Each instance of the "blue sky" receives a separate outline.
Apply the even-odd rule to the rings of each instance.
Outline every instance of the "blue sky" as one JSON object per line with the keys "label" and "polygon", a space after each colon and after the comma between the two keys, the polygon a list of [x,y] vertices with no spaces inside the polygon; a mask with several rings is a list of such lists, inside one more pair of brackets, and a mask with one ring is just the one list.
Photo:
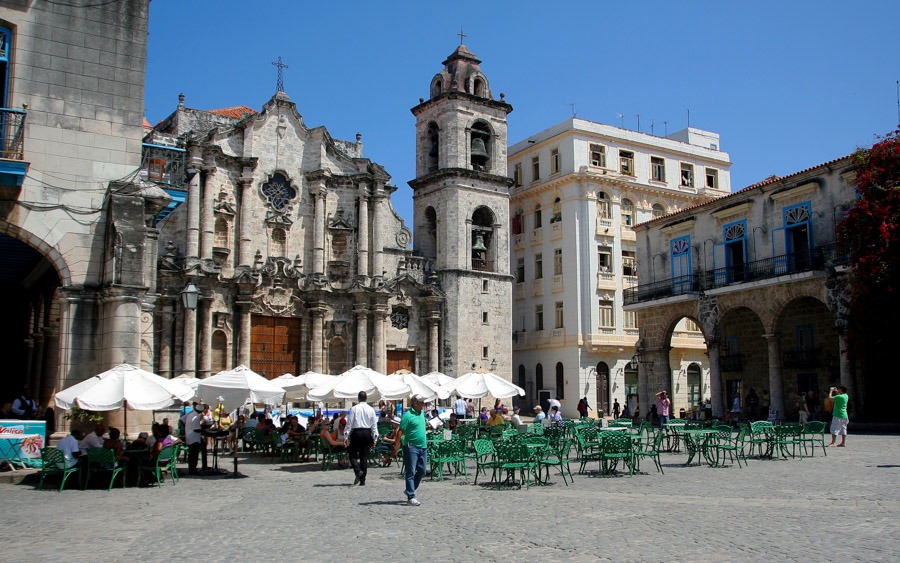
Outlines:
{"label": "blue sky", "polygon": [[578,117],[637,130],[638,113],[642,132],[673,132],[686,127],[689,108],[692,126],[717,132],[732,161],[732,187],[737,190],[774,174],[785,175],[848,154],[898,125],[896,80],[900,79],[900,44],[896,40],[900,1],[721,1],[571,2],[501,1],[407,2],[341,2],[202,0],[153,0],[151,4],[145,114],[153,124],[172,113],[183,91],[187,106],[203,110],[244,104],[258,110],[275,93],[276,69],[271,63],[280,55],[289,67],[284,70],[285,89],[310,127],[324,125],[335,138],[350,140],[361,131],[367,157],[385,166],[398,190],[392,204],[412,228],[412,191],[406,183],[414,177],[414,119],[409,110],[427,95],[429,82],[461,39],[456,34],[464,28],[466,44],[480,59],[495,96],[503,91],[514,110],[509,117],[510,144],[571,117],[573,103]]}

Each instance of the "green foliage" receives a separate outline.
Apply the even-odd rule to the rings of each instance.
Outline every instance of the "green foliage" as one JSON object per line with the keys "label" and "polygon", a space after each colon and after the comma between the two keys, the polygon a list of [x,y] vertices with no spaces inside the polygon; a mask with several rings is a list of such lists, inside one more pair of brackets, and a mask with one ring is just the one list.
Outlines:
{"label": "green foliage", "polygon": [[71,423],[88,424],[94,424],[103,421],[104,419],[102,414],[94,411],[85,410],[81,409],[74,405],[71,410],[64,415],[63,417]]}

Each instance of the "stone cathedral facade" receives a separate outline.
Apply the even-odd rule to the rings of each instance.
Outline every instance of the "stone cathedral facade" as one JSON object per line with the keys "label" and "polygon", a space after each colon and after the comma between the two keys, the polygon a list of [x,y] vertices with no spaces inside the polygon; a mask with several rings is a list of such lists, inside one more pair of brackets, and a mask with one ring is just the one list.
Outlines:
{"label": "stone cathedral facade", "polygon": [[[159,215],[158,305],[152,313],[154,329],[143,334],[144,357],[164,377],[193,372],[200,378],[243,364],[270,378],[309,370],[338,374],[358,363],[387,374],[403,368],[422,374],[435,370],[457,376],[487,357],[508,370],[510,355],[508,253],[506,232],[508,205],[505,166],[507,103],[491,101],[486,79],[471,76],[464,92],[455,80],[459,71],[478,68],[462,46],[445,63],[446,93],[432,85],[431,100],[416,106],[418,146],[417,178],[411,182],[416,193],[416,246],[411,250],[412,234],[392,207],[391,197],[397,189],[382,166],[364,157],[361,134],[351,141],[334,139],[324,127],[309,127],[286,92],[279,91],[258,111],[243,106],[205,111],[188,108],[182,95],[176,111],[153,128],[144,139],[144,176],[170,193],[174,203]],[[471,331],[472,322],[460,315],[473,300],[489,302],[493,330]],[[435,123],[453,135],[439,133],[436,152],[447,156],[440,171],[432,171],[422,148],[434,140],[429,127]],[[200,290],[197,309],[184,309],[179,295],[189,282]],[[488,158],[468,159],[470,137],[479,139]],[[468,250],[477,238],[488,251],[474,264]],[[462,122],[462,114],[472,110],[483,117]],[[448,246],[437,248],[435,225]],[[476,185],[455,188],[461,178]],[[434,113],[458,116],[447,122]],[[433,220],[439,208],[442,221]]]}

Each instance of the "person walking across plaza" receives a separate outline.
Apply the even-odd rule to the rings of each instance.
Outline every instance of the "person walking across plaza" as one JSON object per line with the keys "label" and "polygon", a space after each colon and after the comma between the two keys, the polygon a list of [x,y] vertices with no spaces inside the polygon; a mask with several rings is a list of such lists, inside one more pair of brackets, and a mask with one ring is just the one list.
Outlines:
{"label": "person walking across plaza", "polygon": [[587,398],[583,397],[579,402],[576,408],[579,413],[581,419],[584,419],[588,417],[588,411],[592,410],[588,403]]}
{"label": "person walking across plaza", "polygon": [[669,399],[666,391],[662,391],[656,394],[656,398],[657,414],[660,428],[664,428],[666,425],[670,415],[670,407],[671,403]]}
{"label": "person walking across plaza", "polygon": [[847,428],[849,420],[847,407],[848,407],[849,398],[847,394],[847,388],[844,386],[831,387],[829,396],[833,401],[833,416],[830,429],[832,437],[829,447],[834,447],[836,437],[841,434],[841,440],[837,447],[845,447]]}
{"label": "person walking across plaza", "polygon": [[620,415],[620,405],[617,399],[614,399],[613,408],[613,417],[614,419],[618,419]]}
{"label": "person walking across plaza", "polygon": [[351,408],[347,417],[346,431],[349,438],[345,441],[348,451],[349,461],[355,475],[354,485],[365,486],[367,473],[369,453],[370,449],[378,439],[378,431],[377,426],[378,416],[374,409],[367,403],[367,395],[366,391],[359,391],[358,396],[358,403]]}
{"label": "person walking across plaza", "polygon": [[466,418],[467,414],[467,404],[465,399],[461,396],[457,396],[457,398],[454,404],[454,412],[456,415],[457,419],[462,419]]}
{"label": "person walking across plaza", "polygon": [[426,471],[427,461],[426,422],[423,412],[425,401],[423,397],[417,395],[412,398],[411,408],[404,412],[400,425],[402,447],[405,470],[405,490],[408,506],[420,506],[420,502],[416,497],[416,491]]}

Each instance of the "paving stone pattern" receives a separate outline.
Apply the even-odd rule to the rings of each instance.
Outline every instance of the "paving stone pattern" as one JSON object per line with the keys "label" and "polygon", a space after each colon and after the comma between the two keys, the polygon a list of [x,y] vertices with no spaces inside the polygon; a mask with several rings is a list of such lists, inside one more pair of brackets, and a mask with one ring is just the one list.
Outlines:
{"label": "paving stone pattern", "polygon": [[268,459],[253,458],[240,466],[245,479],[183,477],[175,487],[169,481],[163,488],[98,490],[36,491],[33,477],[18,485],[0,484],[6,532],[0,540],[0,549],[20,561],[124,561],[345,560],[510,561],[712,561],[757,560],[832,561],[841,560],[896,561],[900,558],[900,491],[900,441],[895,436],[851,435],[847,447],[800,460],[751,460],[747,468],[684,467],[685,454],[663,454],[665,475],[659,475],[646,460],[643,475],[606,477],[579,474],[568,488],[556,476],[550,486],[503,490],[454,478],[441,482],[425,480],[419,490],[420,507],[406,506],[398,468],[372,468],[366,487],[350,487],[354,477],[349,470],[319,471],[319,465],[270,463]]}

